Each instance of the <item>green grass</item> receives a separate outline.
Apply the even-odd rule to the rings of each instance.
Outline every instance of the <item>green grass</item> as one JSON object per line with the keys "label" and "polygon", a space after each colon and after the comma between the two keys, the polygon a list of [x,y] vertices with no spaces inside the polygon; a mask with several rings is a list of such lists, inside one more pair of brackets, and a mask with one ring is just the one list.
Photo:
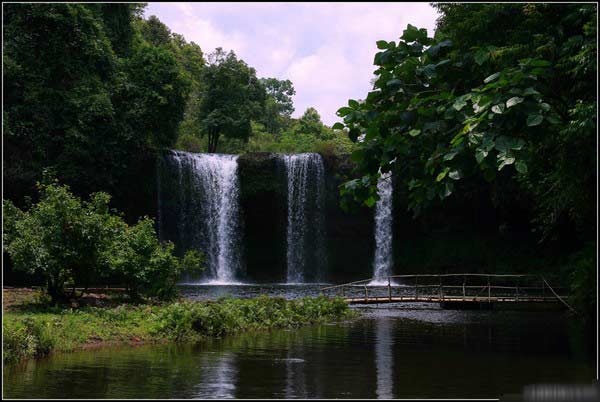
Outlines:
{"label": "green grass", "polygon": [[138,305],[124,304],[117,307],[82,307],[77,309],[54,307],[28,309],[5,312],[3,320],[4,362],[13,362],[28,358],[40,357],[56,351],[67,352],[83,348],[90,345],[133,341],[138,342],[156,342],[165,341],[192,342],[207,337],[218,337],[245,331],[275,328],[290,328],[308,324],[351,318],[356,314],[340,299],[330,299],[323,297],[289,300],[263,296],[253,299],[239,299],[223,298],[214,303],[182,301],[157,305]]}

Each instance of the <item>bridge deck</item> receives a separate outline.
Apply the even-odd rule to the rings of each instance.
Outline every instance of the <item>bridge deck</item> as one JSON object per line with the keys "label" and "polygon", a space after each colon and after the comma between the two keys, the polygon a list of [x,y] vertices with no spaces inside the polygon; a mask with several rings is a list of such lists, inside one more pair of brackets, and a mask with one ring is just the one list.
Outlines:
{"label": "bridge deck", "polygon": [[[376,281],[369,279],[321,288],[321,293],[340,296],[349,304],[410,303],[442,303],[442,305],[462,305],[466,307],[470,305],[503,303],[509,305],[514,305],[526,303],[561,303],[572,311],[576,311],[564,300],[568,297],[559,295],[548,283],[544,277],[524,274],[490,274],[463,273],[459,274],[424,274],[394,275],[380,278]],[[398,279],[402,285],[395,284]]]}
{"label": "bridge deck", "polygon": [[349,304],[371,304],[394,303],[402,302],[423,303],[457,302],[464,303],[513,303],[517,302],[521,303],[540,302],[561,303],[556,297],[493,297],[459,297],[445,296],[440,298],[438,295],[423,295],[418,297],[412,296],[394,296],[390,298],[388,297],[366,297],[345,298],[344,301]]}

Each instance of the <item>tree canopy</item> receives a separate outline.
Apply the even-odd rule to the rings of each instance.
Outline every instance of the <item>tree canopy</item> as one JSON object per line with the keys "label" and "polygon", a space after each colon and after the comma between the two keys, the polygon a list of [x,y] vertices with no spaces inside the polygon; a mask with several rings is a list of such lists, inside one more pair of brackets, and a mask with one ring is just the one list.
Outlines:
{"label": "tree canopy", "polygon": [[197,114],[208,138],[208,152],[216,152],[220,135],[230,138],[236,138],[247,141],[252,132],[250,121],[258,116],[264,105],[266,94],[265,89],[257,78],[255,70],[237,57],[233,50],[227,53],[218,47],[215,52],[209,55],[209,62],[204,71],[204,86],[200,96]]}
{"label": "tree canopy", "polygon": [[432,203],[486,182],[498,192],[507,191],[506,183],[513,182],[519,194],[536,206],[535,220],[546,234],[552,234],[556,225],[567,219],[577,224],[582,234],[593,231],[596,175],[594,146],[596,126],[596,6],[587,4],[441,4],[436,6],[442,12],[435,37],[428,36],[426,30],[409,25],[398,42],[382,40],[377,42],[378,52],[374,59],[376,77],[373,89],[363,100],[349,100],[348,105],[337,110],[344,123],[335,123],[334,128],[345,129],[359,148],[351,155],[363,177],[346,183],[342,190],[348,206],[355,200],[373,206],[377,198],[376,183],[381,174],[392,170],[409,192],[409,208],[418,213]]}

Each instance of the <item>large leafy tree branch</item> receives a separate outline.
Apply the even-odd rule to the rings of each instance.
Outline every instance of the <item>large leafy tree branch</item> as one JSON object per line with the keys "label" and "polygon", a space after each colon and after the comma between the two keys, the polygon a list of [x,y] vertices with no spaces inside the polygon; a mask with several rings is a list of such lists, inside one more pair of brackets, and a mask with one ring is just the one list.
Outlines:
{"label": "large leafy tree branch", "polygon": [[[591,112],[595,107],[592,85],[595,78],[595,10],[581,5],[565,8],[563,17],[556,16],[556,10],[544,7],[519,9],[522,5],[510,5],[512,13],[517,13],[524,22],[520,32],[505,34],[503,38],[536,38],[533,50],[518,42],[486,42],[474,37],[464,43],[456,43],[472,25],[459,23],[473,18],[473,8],[493,15],[507,10],[499,6],[452,5],[447,12],[451,17],[443,18],[435,38],[428,37],[426,31],[409,25],[398,42],[378,41],[374,64],[377,68],[373,89],[364,100],[351,100],[337,111],[344,123],[336,123],[333,128],[345,129],[358,146],[352,157],[363,177],[345,183],[341,190],[346,208],[356,202],[372,206],[378,198],[375,185],[383,172],[394,171],[408,189],[410,208],[417,214],[437,199],[443,200],[466,185],[480,179],[493,183],[500,175],[515,179],[545,206],[538,211],[544,227],[548,229],[557,221],[556,215],[565,212],[574,219],[589,215],[593,201],[576,193],[547,196],[562,183],[570,182],[588,186],[594,183],[592,143],[596,125]],[[570,163],[556,146],[570,142],[570,157],[578,158],[576,154],[588,155]],[[546,26],[549,20],[560,25],[560,34]],[[587,80],[566,86],[565,80]],[[481,30],[495,29],[487,24],[479,24]],[[573,127],[582,130],[575,135]]]}

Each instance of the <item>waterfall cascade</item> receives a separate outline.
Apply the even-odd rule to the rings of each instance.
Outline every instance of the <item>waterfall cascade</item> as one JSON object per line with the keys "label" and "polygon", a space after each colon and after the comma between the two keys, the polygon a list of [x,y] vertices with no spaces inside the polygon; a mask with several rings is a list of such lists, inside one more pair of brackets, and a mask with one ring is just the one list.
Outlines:
{"label": "waterfall cascade", "polygon": [[392,191],[393,189],[391,175],[391,171],[385,174],[382,174],[378,181],[377,188],[380,199],[377,201],[375,211],[375,241],[376,245],[374,261],[374,279],[372,284],[387,283],[386,277],[392,274],[393,255],[392,252],[392,234],[393,212]]}
{"label": "waterfall cascade", "polygon": [[[185,249],[196,248],[202,250],[206,255],[211,282],[218,283],[233,283],[241,269],[241,229],[239,205],[239,184],[237,168],[237,155],[209,154],[198,154],[180,151],[171,151],[165,161],[177,170],[176,194],[167,194],[174,199],[178,242]],[[168,211],[160,211],[159,231],[161,231]],[[160,189],[159,199],[165,196],[166,189]],[[163,202],[159,202],[159,208],[166,208]]]}
{"label": "waterfall cascade", "polygon": [[[286,167],[288,194],[287,251],[287,283],[305,283],[308,275],[314,280],[320,280],[326,263],[324,217],[323,205],[324,201],[324,164],[321,155],[314,153],[283,155],[283,159]],[[312,273],[309,268],[313,268]]]}

